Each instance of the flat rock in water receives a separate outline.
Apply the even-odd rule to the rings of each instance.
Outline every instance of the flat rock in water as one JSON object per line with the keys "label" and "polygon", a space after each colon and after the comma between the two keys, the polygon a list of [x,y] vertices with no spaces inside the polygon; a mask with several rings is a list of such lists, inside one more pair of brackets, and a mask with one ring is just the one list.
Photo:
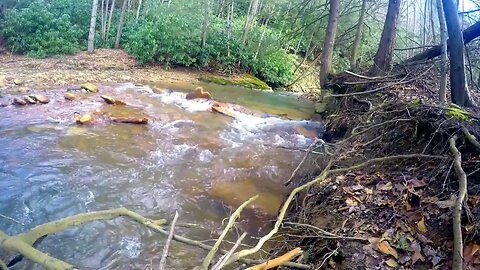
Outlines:
{"label": "flat rock in water", "polygon": [[192,92],[187,94],[186,97],[187,100],[196,99],[201,99],[199,98],[207,99],[211,99],[212,97],[210,93],[208,92],[204,92],[202,87],[199,87],[195,89],[196,90]]}
{"label": "flat rock in water", "polygon": [[21,85],[23,82],[19,79],[14,79],[13,81],[15,85]]}
{"label": "flat rock in water", "polygon": [[102,95],[101,97],[107,104],[118,105],[127,105],[126,102],[122,101],[106,95]]}
{"label": "flat rock in water", "polygon": [[77,97],[76,95],[72,93],[67,92],[64,94],[64,98],[68,100],[73,101],[78,99],[78,95]]}
{"label": "flat rock in water", "polygon": [[225,103],[215,102],[212,106],[212,111],[217,112],[230,117],[235,118],[236,118],[235,113],[235,111],[226,104]]}
{"label": "flat rock in water", "polygon": [[29,96],[25,96],[23,99],[29,104],[36,104],[36,100]]}
{"label": "flat rock in water", "polygon": [[47,96],[43,95],[31,95],[28,97],[30,97],[39,102],[39,103],[46,104],[50,102],[50,100]]}
{"label": "flat rock in water", "polygon": [[295,126],[294,128],[297,133],[304,136],[305,137],[312,139],[316,139],[318,138],[318,134],[317,131],[305,128],[305,127],[298,125],[300,126]]}
{"label": "flat rock in water", "polygon": [[148,118],[142,117],[136,118],[138,117],[110,117],[111,121],[118,123],[122,123],[137,124],[148,124]]}
{"label": "flat rock in water", "polygon": [[80,86],[81,88],[86,90],[86,91],[94,93],[98,92],[98,90],[97,86],[91,83],[85,83]]}
{"label": "flat rock in water", "polygon": [[13,100],[12,104],[17,105],[23,106],[28,104],[27,103],[25,100],[24,100],[20,98],[15,97]]}

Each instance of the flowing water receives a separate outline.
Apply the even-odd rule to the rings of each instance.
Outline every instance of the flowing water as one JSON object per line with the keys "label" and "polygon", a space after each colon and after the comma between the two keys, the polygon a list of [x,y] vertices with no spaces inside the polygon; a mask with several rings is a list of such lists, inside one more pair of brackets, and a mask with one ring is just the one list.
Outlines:
{"label": "flowing water", "polygon": [[[64,89],[52,89],[45,93],[52,101],[47,105],[11,106],[0,109],[0,214],[13,218],[15,222],[0,216],[0,229],[11,235],[19,233],[43,223],[83,212],[125,207],[153,219],[171,219],[176,210],[180,213],[179,223],[195,223],[198,227],[178,227],[176,232],[194,239],[214,239],[222,229],[222,221],[241,203],[257,193],[261,196],[243,215],[236,232],[245,231],[255,236],[269,229],[280,205],[288,192],[282,185],[302,158],[302,152],[288,150],[282,147],[306,148],[313,140],[295,132],[300,127],[321,132],[321,125],[306,120],[313,111],[312,104],[292,96],[208,84],[204,86],[217,100],[241,105],[246,108],[234,118],[209,111],[213,101],[197,100],[186,100],[184,90],[193,89],[193,85],[154,85],[115,84],[99,86],[100,92],[125,100],[130,106],[117,106],[105,105],[97,94],[84,95],[84,99],[72,102],[63,99]],[[110,221],[95,222],[49,236],[39,245],[39,249],[84,269],[143,269],[152,262],[157,266],[166,238],[126,219],[121,218]],[[205,255],[205,251],[179,243],[172,243],[168,264],[170,269],[190,269],[199,264]],[[147,126],[110,123],[105,114],[116,116],[148,116],[151,120]],[[96,115],[94,123],[81,126],[74,124],[72,112],[89,113],[98,109],[104,113]],[[24,259],[15,269],[42,269]],[[0,250],[0,258],[8,261],[13,255]],[[151,91],[158,88],[171,90]]]}

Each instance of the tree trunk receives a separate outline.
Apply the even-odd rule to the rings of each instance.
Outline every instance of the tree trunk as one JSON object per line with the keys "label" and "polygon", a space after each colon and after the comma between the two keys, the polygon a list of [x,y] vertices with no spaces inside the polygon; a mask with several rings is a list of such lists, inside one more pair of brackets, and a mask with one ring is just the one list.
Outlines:
{"label": "tree trunk", "polygon": [[[450,82],[452,102],[460,106],[471,106],[472,103],[469,98],[466,86],[465,75],[464,41],[462,35],[460,24],[457,14],[457,10],[456,6],[453,2],[453,0],[442,0],[447,28],[449,37],[448,43],[450,50]],[[462,269],[463,262],[455,262],[453,264],[460,263],[460,268],[456,269]]]}
{"label": "tree trunk", "polygon": [[95,32],[97,16],[98,2],[98,0],[93,0],[92,9],[90,26],[89,33],[87,51],[89,52],[93,52],[94,50],[94,46]]}
{"label": "tree trunk", "polygon": [[116,38],[115,45],[114,49],[119,49],[122,32],[124,22],[125,12],[126,14],[127,2],[129,0],[124,0],[122,6],[121,14],[120,15]]}
{"label": "tree trunk", "polygon": [[441,74],[440,81],[439,98],[441,103],[446,103],[446,99],[447,71],[448,64],[447,63],[447,47],[448,31],[447,33],[445,18],[443,8],[442,0],[437,0],[437,8],[439,21],[440,25],[441,43],[442,56],[441,61]]}
{"label": "tree trunk", "polygon": [[352,52],[350,62],[350,67],[352,70],[356,69],[357,65],[358,56],[360,44],[362,40],[362,38],[364,23],[365,18],[366,2],[368,0],[363,0],[357,27],[356,32],[354,43],[352,47]]}
{"label": "tree trunk", "polygon": [[319,75],[319,81],[321,87],[325,86],[327,82],[328,76],[331,70],[333,54],[337,27],[338,17],[340,9],[340,0],[330,0],[329,18],[327,26],[326,32],[321,59],[321,63]]}
{"label": "tree trunk", "polygon": [[205,8],[204,13],[204,17],[202,31],[201,43],[201,47],[203,50],[206,46],[206,42],[208,34],[209,23],[209,19],[210,11],[211,0],[205,0],[204,2]]}
{"label": "tree trunk", "polygon": [[[440,45],[431,48],[408,59],[404,62],[404,64],[423,60],[430,60],[441,55],[441,47]],[[480,21],[479,21],[474,24],[463,31],[463,39],[465,45],[474,39],[480,36]],[[450,50],[450,45],[448,45],[448,50]]]}
{"label": "tree trunk", "polygon": [[102,40],[105,40],[105,18],[104,14],[105,6],[105,0],[102,0],[101,5],[101,34]]}
{"label": "tree trunk", "polygon": [[259,0],[251,0],[250,3],[248,12],[245,23],[244,30],[242,37],[242,44],[245,44],[248,37],[248,35],[253,25],[256,15],[258,11],[259,4]]}
{"label": "tree trunk", "polygon": [[138,22],[139,17],[142,4],[142,0],[138,0],[138,5],[136,15],[136,22]]}
{"label": "tree trunk", "polygon": [[396,35],[398,23],[399,11],[400,13],[401,0],[389,0],[388,9],[384,26],[379,46],[374,59],[374,64],[370,70],[370,74],[374,76],[386,71],[390,66],[393,56],[393,50],[395,46],[396,40]]}
{"label": "tree trunk", "polygon": [[115,8],[115,0],[113,0],[111,5],[109,18],[108,21],[106,32],[106,38],[104,39],[108,40],[111,26],[113,14],[114,6]]}

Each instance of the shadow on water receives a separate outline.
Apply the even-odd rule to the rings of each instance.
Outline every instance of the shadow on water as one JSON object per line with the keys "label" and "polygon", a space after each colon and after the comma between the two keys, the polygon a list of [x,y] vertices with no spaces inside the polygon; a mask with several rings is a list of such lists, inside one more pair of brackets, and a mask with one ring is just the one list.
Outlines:
{"label": "shadow on water", "polygon": [[[306,120],[313,111],[312,104],[292,96],[204,84],[205,90],[210,91],[215,99],[245,106],[252,114],[245,114],[235,119],[209,111],[212,101],[186,100],[183,90],[192,89],[194,85],[154,86],[162,89],[167,88],[174,91],[152,91],[150,87],[131,84],[114,84],[99,86],[101,93],[120,98],[128,103],[126,107],[105,105],[97,94],[86,95],[80,100],[72,102],[63,99],[64,89],[54,89],[47,92],[52,101],[46,105],[1,108],[0,135],[0,213],[13,218],[25,225],[1,220],[0,229],[10,234],[16,234],[43,223],[77,213],[121,207],[126,207],[154,219],[171,218],[176,210],[180,212],[180,222],[198,224],[198,228],[177,228],[178,233],[197,239],[213,239],[222,229],[222,222],[238,205],[257,193],[261,197],[244,213],[237,229],[256,236],[268,230],[287,192],[281,184],[290,174],[302,157],[302,153],[277,147],[307,147],[312,140],[296,133],[294,128],[300,126],[321,130],[321,125]],[[142,269],[152,261],[158,263],[165,238],[125,219],[103,222],[95,222],[47,237],[38,248],[84,269]],[[180,244],[173,244],[169,264],[174,269],[192,269],[205,255],[204,251]],[[110,123],[107,116],[133,116],[149,116],[151,122],[145,126]],[[95,123],[79,126],[72,120],[72,112],[89,113],[95,112]],[[16,269],[41,269],[24,260]],[[0,250],[0,258],[12,257]],[[271,117],[279,114],[285,117]]]}

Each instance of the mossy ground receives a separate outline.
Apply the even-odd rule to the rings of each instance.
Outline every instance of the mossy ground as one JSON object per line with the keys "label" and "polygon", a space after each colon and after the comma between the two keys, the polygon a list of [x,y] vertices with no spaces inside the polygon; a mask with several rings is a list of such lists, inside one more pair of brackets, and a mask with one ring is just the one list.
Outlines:
{"label": "mossy ground", "polygon": [[211,75],[204,75],[199,78],[200,81],[211,83],[214,83],[222,85],[231,85],[238,86],[255,89],[265,90],[269,90],[270,88],[266,83],[252,75],[247,74],[241,76],[229,78],[229,79],[222,77]]}

